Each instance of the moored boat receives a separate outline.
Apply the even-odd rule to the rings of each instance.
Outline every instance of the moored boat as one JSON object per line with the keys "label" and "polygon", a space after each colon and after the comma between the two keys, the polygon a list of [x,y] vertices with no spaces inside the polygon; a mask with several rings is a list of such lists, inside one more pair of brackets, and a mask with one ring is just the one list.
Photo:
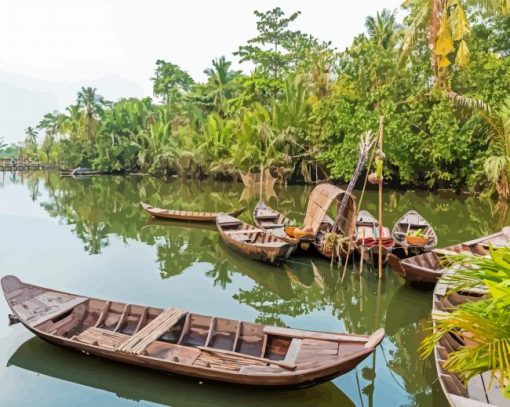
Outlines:
{"label": "moored boat", "polygon": [[393,253],[402,258],[417,255],[431,250],[436,247],[438,239],[435,231],[427,220],[415,210],[410,210],[397,220],[392,230],[391,235],[395,242],[395,246]]}
{"label": "moored boat", "polygon": [[288,259],[294,249],[295,246],[283,240],[264,230],[248,224],[232,216],[225,214],[219,214],[216,219],[217,228],[222,238],[226,245],[243,255],[253,259],[277,265]]}
{"label": "moored boat", "polygon": [[[450,406],[455,407],[510,407],[510,400],[502,396],[502,390],[497,380],[494,380],[490,371],[472,377],[467,383],[463,383],[456,374],[450,372],[443,367],[449,354],[469,344],[459,335],[452,333],[446,333],[437,343],[434,347],[435,362],[439,381]],[[460,304],[482,300],[485,291],[477,288],[455,292],[454,293],[444,280],[439,280],[434,289],[432,312],[434,331],[436,327],[436,321]]]}
{"label": "moored boat", "polygon": [[24,283],[14,276],[5,276],[1,282],[5,297],[12,312],[11,319],[13,323],[19,322],[36,335],[50,343],[108,359],[174,374],[244,385],[278,387],[305,387],[329,380],[351,370],[373,352],[384,336],[384,330],[380,329],[369,336],[320,332],[274,327],[248,322],[196,314],[177,308],[163,309],[92,298],[54,290]]}
{"label": "moored boat", "polygon": [[510,232],[508,228],[504,228],[502,231],[486,236],[459,244],[449,246],[443,249],[437,249],[415,256],[404,259],[401,259],[391,253],[389,256],[389,264],[398,275],[410,283],[417,284],[434,285],[443,274],[446,266],[444,259],[446,255],[464,253],[483,256],[489,254],[489,243],[496,247],[506,246],[510,245]]}
{"label": "moored boat", "polygon": [[268,206],[263,202],[259,201],[255,207],[253,214],[253,218],[255,226],[266,231],[287,242],[295,246],[298,251],[307,251],[310,247],[313,241],[313,238],[304,236],[305,237],[298,238],[291,236],[290,237],[286,230],[293,229],[291,220],[281,213]]}
{"label": "moored boat", "polygon": [[[303,229],[310,229],[308,237],[313,238],[313,243],[320,254],[328,258],[336,257],[346,258],[349,250],[349,240],[353,237],[355,229],[355,221],[356,205],[354,197],[352,194],[336,186],[329,183],[323,183],[317,185],[311,192],[307,207],[306,214],[303,222],[304,226]],[[337,217],[338,223],[326,214],[334,202],[336,202]],[[343,203],[343,207],[342,214],[338,214]]]}
{"label": "moored boat", "polygon": [[[218,217],[219,212],[208,212],[190,211],[180,210],[166,209],[154,207],[143,202],[140,202],[141,206],[152,216],[155,218],[164,219],[184,221],[201,222],[215,222],[217,215]],[[247,208],[244,207],[237,210],[227,213],[231,216],[237,216],[241,214]]]}
{"label": "moored boat", "polygon": [[[378,221],[372,214],[365,210],[360,210],[356,219],[356,234],[355,247],[356,251],[363,259],[366,263],[374,265],[378,264],[379,248],[379,236],[380,230]],[[382,229],[382,261],[385,265],[394,246],[394,242],[392,237],[388,228],[383,226]]]}

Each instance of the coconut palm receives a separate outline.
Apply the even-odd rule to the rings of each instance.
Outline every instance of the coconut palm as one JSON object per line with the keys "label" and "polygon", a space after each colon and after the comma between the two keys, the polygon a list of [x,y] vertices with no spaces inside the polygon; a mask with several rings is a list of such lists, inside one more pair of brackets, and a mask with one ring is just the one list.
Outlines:
{"label": "coconut palm", "polygon": [[377,12],[375,17],[371,16],[367,17],[365,21],[365,25],[370,39],[386,49],[391,45],[395,34],[395,13],[387,9],[383,9],[381,13]]}
{"label": "coconut palm", "polygon": [[33,148],[34,151],[37,151],[37,143],[38,133],[36,129],[30,126],[25,129],[25,139],[24,143],[26,148]]}
{"label": "coconut palm", "polygon": [[204,72],[208,77],[207,87],[209,91],[206,97],[212,100],[216,111],[224,116],[228,108],[228,101],[232,96],[236,83],[235,79],[240,76],[240,71],[234,71],[230,70],[231,62],[226,60],[224,56],[221,57],[212,61],[213,68],[207,68]]}
{"label": "coconut palm", "polygon": [[83,121],[85,126],[85,131],[89,141],[93,142],[95,139],[95,135],[98,121],[103,115],[105,107],[109,106],[110,103],[103,97],[96,93],[97,89],[90,87],[82,87],[78,93],[76,106],[81,112]]}

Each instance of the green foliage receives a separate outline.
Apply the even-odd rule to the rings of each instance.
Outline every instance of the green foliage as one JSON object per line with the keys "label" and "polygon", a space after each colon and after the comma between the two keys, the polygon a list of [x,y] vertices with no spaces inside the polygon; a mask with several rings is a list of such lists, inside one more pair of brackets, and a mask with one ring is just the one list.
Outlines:
{"label": "green foliage", "polygon": [[456,374],[466,382],[471,378],[487,371],[491,371],[493,380],[498,380],[504,390],[506,397],[510,397],[510,388],[508,384],[510,379],[510,321],[508,317],[510,310],[510,249],[506,248],[496,249],[490,248],[490,258],[475,256],[458,255],[448,258],[450,265],[460,267],[455,273],[447,276],[444,281],[451,285],[451,292],[472,287],[485,286],[489,294],[479,301],[465,303],[458,306],[451,312],[437,319],[434,333],[425,338],[421,346],[422,355],[426,357],[432,353],[435,345],[445,335],[452,333],[469,341],[470,345],[462,347],[458,350],[450,353],[443,367]]}
{"label": "green foliage", "polygon": [[194,82],[190,75],[175,64],[161,60],[156,60],[156,68],[153,79],[153,90],[154,96],[161,98],[166,103],[173,103],[179,100],[187,92],[191,89]]}
{"label": "green foliage", "polygon": [[[177,173],[187,177],[236,178],[239,171],[259,171],[261,165],[272,168],[281,180],[313,182],[319,173],[347,182],[356,166],[359,135],[368,130],[377,131],[380,117],[384,115],[384,178],[397,185],[425,188],[447,188],[497,191],[501,197],[508,197],[510,145],[507,139],[505,102],[510,96],[510,62],[509,17],[495,13],[475,2],[450,3],[449,10],[432,10],[430,1],[412,2],[401,26],[396,24],[393,11],[384,10],[366,19],[367,34],[358,35],[347,49],[338,53],[327,43],[292,28],[301,13],[285,14],[279,7],[265,12],[255,11],[258,34],[235,52],[241,62],[251,62],[255,67],[249,75],[233,70],[232,63],[223,56],[213,60],[204,82],[196,84],[189,74],[173,63],[157,59],[152,90],[159,103],[150,98],[121,100],[110,104],[92,88],[81,88],[75,103],[63,113],[48,113],[36,127],[45,133],[41,146],[45,160],[55,160],[67,166],[88,166],[107,171],[139,170],[154,173]],[[437,56],[454,59],[445,41],[432,51],[428,36],[431,20],[444,17],[451,22],[448,30],[434,35],[451,36],[457,57],[465,41],[469,51],[469,61],[459,61],[441,79],[446,86],[438,87]],[[36,141],[29,150],[37,149]]]}

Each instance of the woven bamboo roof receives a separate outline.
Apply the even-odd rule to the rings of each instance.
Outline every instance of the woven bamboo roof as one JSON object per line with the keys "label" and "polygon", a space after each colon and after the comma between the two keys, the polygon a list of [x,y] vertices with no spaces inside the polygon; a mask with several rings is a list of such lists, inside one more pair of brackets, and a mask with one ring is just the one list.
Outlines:
{"label": "woven bamboo roof", "polygon": [[[328,183],[324,183],[316,186],[311,192],[304,221],[304,225],[312,228],[314,236],[316,235],[322,222],[326,215],[328,210],[333,202],[336,201],[338,206],[344,195],[349,193],[334,185]],[[345,211],[342,228],[348,234],[352,233],[355,223],[355,206],[354,199],[352,195]]]}

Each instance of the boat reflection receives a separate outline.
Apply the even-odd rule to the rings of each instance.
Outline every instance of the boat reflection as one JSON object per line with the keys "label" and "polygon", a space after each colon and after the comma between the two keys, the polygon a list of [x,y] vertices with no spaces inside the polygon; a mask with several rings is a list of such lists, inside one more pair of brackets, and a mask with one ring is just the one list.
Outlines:
{"label": "boat reflection", "polygon": [[13,366],[43,375],[116,394],[120,398],[137,401],[145,401],[164,405],[181,406],[224,405],[253,406],[268,405],[272,406],[283,405],[306,406],[316,405],[319,400],[325,401],[320,405],[343,406],[354,406],[353,402],[337,387],[331,381],[308,389],[283,391],[253,389],[185,378],[162,374],[86,355],[59,348],[34,337],[21,345],[9,359],[8,366]]}

